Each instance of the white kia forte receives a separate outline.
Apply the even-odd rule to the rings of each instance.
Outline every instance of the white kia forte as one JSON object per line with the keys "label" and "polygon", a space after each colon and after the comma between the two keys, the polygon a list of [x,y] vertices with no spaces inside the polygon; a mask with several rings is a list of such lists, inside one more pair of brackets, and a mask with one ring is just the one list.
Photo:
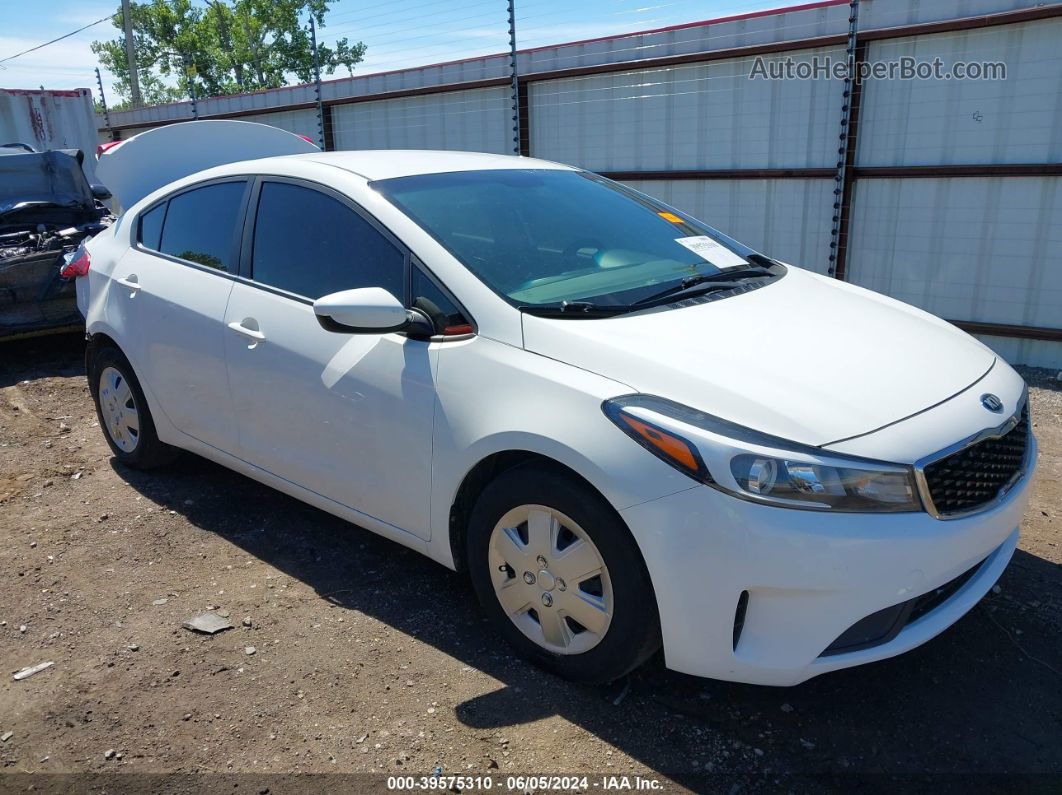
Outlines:
{"label": "white kia forte", "polygon": [[66,267],[87,320],[89,384],[108,443],[121,464],[149,469],[189,450],[468,573],[487,616],[520,653],[566,678],[600,683],[622,676],[662,647],[669,668],[695,675],[771,685],[793,685],[818,674],[893,656],[931,639],[971,609],[999,577],[1015,550],[1036,452],[1023,380],[988,348],[940,319],[881,295],[777,261],[640,192],[576,168],[534,159],[455,152],[369,151],[324,153],[292,134],[241,122],[198,122],[146,132],[100,155],[100,176],[126,209]]}

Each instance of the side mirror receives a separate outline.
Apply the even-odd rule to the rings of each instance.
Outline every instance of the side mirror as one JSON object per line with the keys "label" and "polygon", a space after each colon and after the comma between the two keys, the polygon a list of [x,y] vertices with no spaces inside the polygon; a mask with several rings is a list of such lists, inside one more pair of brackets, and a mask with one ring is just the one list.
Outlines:
{"label": "side mirror", "polygon": [[110,190],[103,185],[98,183],[92,183],[89,187],[94,198],[101,201],[104,201],[112,197]]}
{"label": "side mirror", "polygon": [[398,299],[385,289],[376,287],[339,291],[314,300],[313,308],[319,322],[325,330],[340,333],[376,334],[405,331],[418,336],[431,336],[434,332],[434,327],[430,320],[416,310],[407,310]]}

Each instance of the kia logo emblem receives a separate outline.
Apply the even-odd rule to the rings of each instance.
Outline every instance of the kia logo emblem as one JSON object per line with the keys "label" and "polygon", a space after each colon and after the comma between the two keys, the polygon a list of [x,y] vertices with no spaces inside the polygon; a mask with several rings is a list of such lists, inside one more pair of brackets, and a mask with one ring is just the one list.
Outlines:
{"label": "kia logo emblem", "polygon": [[1003,401],[997,396],[990,393],[986,393],[981,396],[980,399],[981,404],[988,410],[995,413],[1000,413],[1003,409]]}

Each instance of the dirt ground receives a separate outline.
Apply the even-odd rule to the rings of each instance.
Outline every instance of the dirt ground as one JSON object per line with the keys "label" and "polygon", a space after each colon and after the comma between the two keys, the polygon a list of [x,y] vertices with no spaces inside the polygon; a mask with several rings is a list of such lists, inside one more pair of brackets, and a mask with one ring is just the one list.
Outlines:
{"label": "dirt ground", "polygon": [[[1046,371],[1028,371],[1041,463],[1019,550],[995,592],[943,636],[900,658],[821,677],[794,689],[765,688],[694,679],[666,671],[658,658],[624,682],[601,688],[568,685],[516,659],[480,618],[469,582],[420,556],[190,454],[171,469],[148,474],[123,470],[112,462],[88,396],[78,336],[61,336],[0,346],[0,770],[4,773],[352,773],[535,774],[640,775],[692,790],[827,789],[859,782],[880,788],[955,787],[1058,791],[1062,777],[1062,384]],[[181,629],[181,622],[209,607],[227,611],[236,628],[211,637]],[[272,779],[236,776],[226,791],[250,791],[285,790]],[[20,682],[13,672],[47,660],[55,666]],[[16,775],[0,776],[0,790],[35,783]]]}

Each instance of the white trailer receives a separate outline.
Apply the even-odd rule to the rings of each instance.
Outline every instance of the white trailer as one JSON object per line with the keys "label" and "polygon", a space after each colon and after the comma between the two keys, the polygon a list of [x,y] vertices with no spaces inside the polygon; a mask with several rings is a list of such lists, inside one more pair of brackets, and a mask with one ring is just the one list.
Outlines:
{"label": "white trailer", "polygon": [[81,149],[85,155],[83,166],[89,182],[95,182],[95,162],[94,155],[98,141],[92,96],[88,88],[68,90],[37,90],[0,88],[0,146],[9,143],[24,143],[39,151],[54,149]]}

